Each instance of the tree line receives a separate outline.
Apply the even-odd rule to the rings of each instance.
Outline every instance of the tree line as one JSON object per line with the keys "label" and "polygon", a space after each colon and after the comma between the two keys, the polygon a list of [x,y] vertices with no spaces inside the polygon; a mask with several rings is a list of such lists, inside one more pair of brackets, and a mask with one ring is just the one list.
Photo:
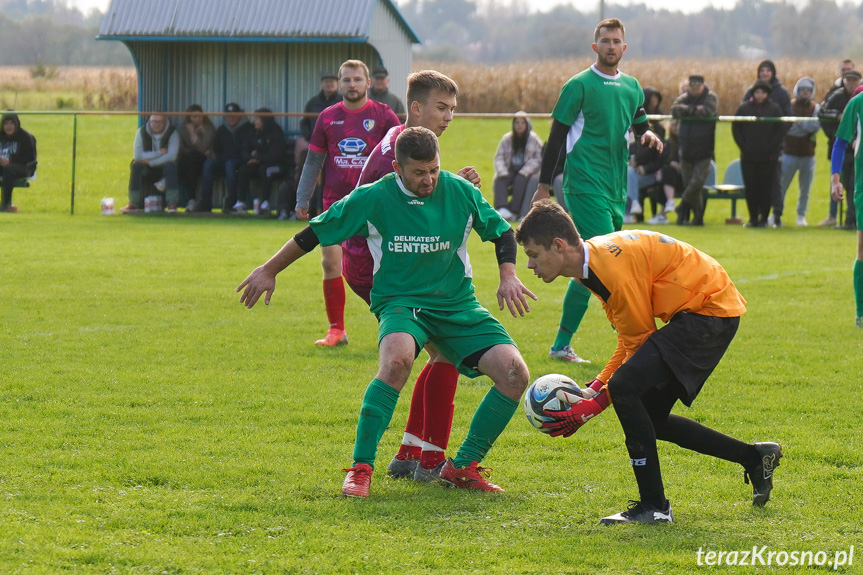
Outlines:
{"label": "tree line", "polygon": [[[603,17],[619,17],[626,25],[628,49],[627,58],[714,58],[805,57],[809,58],[850,57],[863,51],[863,38],[859,32],[863,17],[863,7],[837,3],[833,0],[785,0],[774,2],[759,0],[740,0],[731,10],[708,8],[692,15],[661,9],[662,2],[624,6],[605,1]],[[600,20],[599,1],[574,3],[589,9],[559,6],[545,13],[530,13],[524,0],[401,0],[399,8],[408,23],[423,41],[415,55],[424,60],[498,62],[567,58],[584,53],[592,41],[595,24]]]}

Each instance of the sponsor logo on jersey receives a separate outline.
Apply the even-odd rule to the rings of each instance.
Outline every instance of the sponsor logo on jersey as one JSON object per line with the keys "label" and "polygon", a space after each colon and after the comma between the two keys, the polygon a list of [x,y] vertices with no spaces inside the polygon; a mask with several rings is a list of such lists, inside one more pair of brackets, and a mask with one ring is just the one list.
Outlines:
{"label": "sponsor logo on jersey", "polygon": [[620,87],[621,85],[621,83],[616,81],[609,81],[607,80],[602,83],[605,85],[607,85]]}
{"label": "sponsor logo on jersey", "polygon": [[329,125],[342,125],[344,124],[344,120],[331,120],[329,123]]}
{"label": "sponsor logo on jersey", "polygon": [[364,120],[363,121],[363,126],[367,131],[371,131],[373,129],[375,125],[375,121],[372,119],[366,119]]}
{"label": "sponsor logo on jersey", "polygon": [[429,237],[421,236],[394,236],[392,241],[389,241],[387,245],[389,251],[396,253],[430,253],[450,249],[450,241],[441,241],[440,236],[433,236]]}
{"label": "sponsor logo on jersey", "polygon": [[412,199],[407,202],[408,205],[424,205],[424,202],[420,200],[416,199]]}

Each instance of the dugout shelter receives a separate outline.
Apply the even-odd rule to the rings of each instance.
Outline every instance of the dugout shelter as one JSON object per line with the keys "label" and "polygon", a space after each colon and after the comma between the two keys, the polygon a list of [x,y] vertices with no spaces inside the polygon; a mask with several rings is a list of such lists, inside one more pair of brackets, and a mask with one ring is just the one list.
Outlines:
{"label": "dugout shelter", "polygon": [[[336,70],[346,59],[360,59],[371,69],[382,64],[390,70],[390,91],[403,98],[412,64],[412,44],[421,42],[391,0],[138,0],[112,0],[100,27],[97,39],[123,42],[129,50],[138,73],[138,111],[182,112],[194,102],[211,112],[222,111],[227,102],[237,102],[248,112],[264,106],[276,112],[302,112],[306,101],[318,92],[321,73]],[[298,131],[299,117],[278,119],[287,132]]]}

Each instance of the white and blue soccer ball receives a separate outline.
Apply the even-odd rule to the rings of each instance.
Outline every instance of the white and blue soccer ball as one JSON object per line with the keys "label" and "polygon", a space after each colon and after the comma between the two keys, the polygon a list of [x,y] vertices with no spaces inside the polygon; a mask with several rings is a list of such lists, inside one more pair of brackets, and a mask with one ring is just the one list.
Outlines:
{"label": "white and blue soccer ball", "polygon": [[547,374],[536,379],[528,388],[524,396],[523,403],[524,409],[528,422],[535,428],[544,433],[551,433],[551,429],[544,429],[540,426],[545,422],[553,420],[544,414],[544,410],[565,410],[570,408],[571,404],[565,400],[564,392],[582,397],[584,397],[582,390],[574,380],[562,374]]}

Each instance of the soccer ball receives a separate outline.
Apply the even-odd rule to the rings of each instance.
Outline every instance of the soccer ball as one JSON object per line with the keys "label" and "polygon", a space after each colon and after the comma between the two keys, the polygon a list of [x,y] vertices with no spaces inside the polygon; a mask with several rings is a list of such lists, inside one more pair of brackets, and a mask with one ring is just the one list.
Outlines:
{"label": "soccer ball", "polygon": [[571,404],[556,395],[559,390],[583,397],[583,393],[577,383],[567,376],[560,374],[548,374],[538,378],[529,386],[524,396],[523,406],[528,422],[535,428],[544,433],[551,433],[552,430],[540,427],[545,422],[553,420],[544,414],[543,410],[568,410]]}

